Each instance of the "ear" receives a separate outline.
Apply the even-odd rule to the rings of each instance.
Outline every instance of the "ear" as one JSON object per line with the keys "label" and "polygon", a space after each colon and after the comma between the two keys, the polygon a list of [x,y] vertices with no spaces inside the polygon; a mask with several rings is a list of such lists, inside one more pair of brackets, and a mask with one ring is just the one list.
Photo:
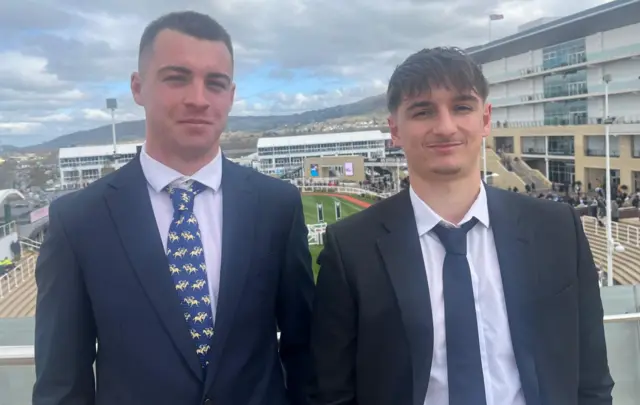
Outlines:
{"label": "ear", "polygon": [[138,72],[134,72],[131,76],[130,84],[132,95],[134,100],[138,105],[143,106],[144,104],[142,94],[142,78]]}
{"label": "ear", "polygon": [[390,114],[387,120],[388,120],[388,125],[390,129],[391,138],[393,143],[394,148],[395,147],[402,147],[402,141],[399,135],[397,113],[394,113]]}
{"label": "ear", "polygon": [[492,105],[489,103],[485,103],[484,107],[483,116],[483,124],[484,132],[483,137],[488,137],[491,131],[492,124],[491,120],[492,114]]}

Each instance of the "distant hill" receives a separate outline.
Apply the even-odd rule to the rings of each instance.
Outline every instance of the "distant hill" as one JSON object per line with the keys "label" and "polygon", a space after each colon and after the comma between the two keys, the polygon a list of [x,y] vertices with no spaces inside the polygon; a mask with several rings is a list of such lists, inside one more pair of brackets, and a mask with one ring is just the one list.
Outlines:
{"label": "distant hill", "polygon": [[[363,99],[357,102],[318,110],[314,110],[296,114],[271,116],[229,116],[227,130],[233,132],[261,133],[274,130],[288,126],[305,125],[339,118],[355,116],[365,116],[383,112],[386,107],[385,95],[380,95]],[[55,150],[65,147],[84,145],[107,144],[111,142],[112,138],[111,125],[106,125],[98,128],[71,133],[37,145],[21,148],[21,150],[29,152],[37,152]],[[119,142],[141,140],[145,132],[145,121],[135,121],[121,122],[116,125],[117,137]]]}

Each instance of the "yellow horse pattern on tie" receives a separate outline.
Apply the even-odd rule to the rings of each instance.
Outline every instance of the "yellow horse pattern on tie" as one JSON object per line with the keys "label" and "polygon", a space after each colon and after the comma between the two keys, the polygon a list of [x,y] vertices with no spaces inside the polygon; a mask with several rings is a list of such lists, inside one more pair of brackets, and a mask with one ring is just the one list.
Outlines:
{"label": "yellow horse pattern on tie", "polygon": [[195,349],[204,369],[208,364],[207,355],[210,349],[210,343],[214,333],[214,325],[212,317],[211,302],[207,278],[207,270],[198,222],[193,211],[195,197],[204,190],[206,186],[194,181],[188,188],[177,188],[169,186],[166,190],[170,195],[174,210],[173,218],[169,231],[167,247],[167,253],[169,264],[169,271],[173,279],[177,295],[184,310],[184,316],[191,337],[195,343]]}

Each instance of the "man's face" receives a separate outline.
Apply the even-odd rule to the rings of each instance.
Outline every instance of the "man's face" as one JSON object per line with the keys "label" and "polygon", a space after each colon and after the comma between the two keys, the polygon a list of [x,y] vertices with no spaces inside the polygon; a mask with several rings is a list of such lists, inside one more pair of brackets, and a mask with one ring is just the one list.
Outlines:
{"label": "man's face", "polygon": [[141,71],[132,75],[131,85],[133,96],[137,104],[143,106],[146,114],[147,136],[164,149],[185,156],[198,156],[217,151],[220,136],[225,127],[234,99],[235,85],[232,81],[233,73],[233,64],[231,54],[223,42],[202,40],[171,30],[165,30],[158,33],[152,48],[147,50],[143,56]]}
{"label": "man's face", "polygon": [[405,151],[410,171],[423,178],[456,178],[471,174],[475,171],[479,175],[479,157],[483,137],[487,136],[490,130],[491,106],[487,104],[474,92],[463,94],[441,87],[432,89],[431,93],[404,99],[396,112],[389,117],[389,124],[393,141]]}

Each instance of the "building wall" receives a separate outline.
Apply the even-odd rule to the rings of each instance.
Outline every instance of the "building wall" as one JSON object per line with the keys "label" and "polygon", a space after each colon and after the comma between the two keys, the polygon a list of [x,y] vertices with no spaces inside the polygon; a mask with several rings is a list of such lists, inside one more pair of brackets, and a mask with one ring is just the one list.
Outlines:
{"label": "building wall", "polygon": [[360,156],[339,156],[335,157],[316,157],[306,158],[304,161],[304,175],[305,179],[313,178],[310,175],[311,169],[311,165],[317,164],[320,172],[318,178],[329,178],[328,169],[329,166],[335,166],[344,167],[345,163],[353,163],[353,176],[343,176],[335,177],[335,180],[341,181],[358,182],[366,180],[365,174],[364,157]]}
{"label": "building wall", "polygon": [[[609,115],[626,120],[640,120],[640,58],[635,55],[640,55],[640,23],[635,24],[588,36],[583,41],[587,62],[575,64],[577,70],[586,72],[587,94],[575,95],[574,99],[587,99],[587,119],[591,124],[604,117],[604,84],[601,78],[606,74],[611,75],[612,80],[609,86]],[[544,125],[545,115],[545,96],[545,79],[542,74],[544,61],[544,49],[524,50],[521,54],[484,64],[482,68],[485,75],[491,84],[489,100],[494,106],[493,112],[494,122],[507,122],[514,126],[529,126]],[[568,71],[564,70],[550,75],[562,75]],[[563,97],[557,101],[563,102],[571,97]],[[521,77],[524,73],[532,76]]]}
{"label": "building wall", "polygon": [[[573,161],[575,165],[575,181],[580,181],[586,186],[589,181],[595,187],[597,177],[602,181],[606,164],[605,158],[601,156],[586,156],[587,143],[590,136],[604,136],[606,128],[602,125],[578,125],[574,126],[544,126],[533,128],[494,128],[487,142],[495,148],[495,137],[509,137],[513,142],[513,155],[522,157],[522,141],[524,137],[540,138],[540,142],[535,145],[545,145],[546,137],[563,136],[574,136],[574,156],[558,156],[539,154],[535,158],[544,159]],[[611,170],[616,169],[620,171],[620,183],[634,188],[635,172],[640,171],[640,158],[633,156],[633,136],[640,134],[640,125],[611,125],[610,151],[619,150],[619,157],[610,158]],[[635,146],[637,155],[639,146]],[[535,155],[523,154],[532,157]],[[599,141],[593,144],[598,145]]]}

